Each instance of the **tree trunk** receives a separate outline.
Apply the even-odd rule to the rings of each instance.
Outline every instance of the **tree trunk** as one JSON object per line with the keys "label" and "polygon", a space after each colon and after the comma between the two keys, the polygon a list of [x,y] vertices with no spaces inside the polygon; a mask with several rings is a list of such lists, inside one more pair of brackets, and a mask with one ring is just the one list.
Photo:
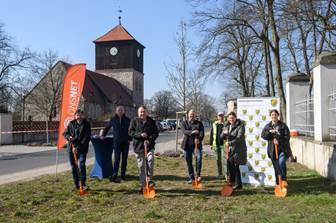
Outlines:
{"label": "tree trunk", "polygon": [[270,81],[270,77],[268,63],[269,65],[268,56],[267,49],[267,45],[266,41],[263,41],[263,47],[264,53],[263,51],[264,57],[265,71],[266,87],[267,95],[265,96],[269,96],[271,95],[270,86],[271,85]]}
{"label": "tree trunk", "polygon": [[274,0],[268,0],[268,9],[270,22],[272,33],[272,39],[273,45],[272,49],[274,57],[275,63],[275,74],[278,94],[280,98],[280,104],[281,118],[284,122],[286,119],[286,102],[283,84],[280,55],[280,48],[279,44],[280,40],[277,30],[274,14]]}

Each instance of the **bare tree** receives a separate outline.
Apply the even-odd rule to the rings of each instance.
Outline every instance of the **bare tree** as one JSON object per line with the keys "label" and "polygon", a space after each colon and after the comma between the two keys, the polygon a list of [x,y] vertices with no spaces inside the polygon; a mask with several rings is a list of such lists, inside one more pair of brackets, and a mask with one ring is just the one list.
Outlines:
{"label": "bare tree", "polygon": [[179,31],[177,34],[176,42],[179,55],[178,61],[172,61],[170,65],[165,65],[167,73],[168,73],[167,77],[168,83],[172,91],[177,99],[177,101],[180,106],[182,110],[186,110],[188,91],[187,82],[188,84],[188,78],[189,74],[188,67],[190,52],[190,43],[187,38],[187,30],[186,23],[182,20],[179,27]]}
{"label": "bare tree", "polygon": [[0,24],[0,94],[1,92],[0,99],[0,107],[7,111],[7,107],[14,101],[13,93],[17,95],[18,91],[16,88],[15,81],[11,81],[21,75],[19,74],[22,69],[25,69],[27,65],[27,61],[32,58],[32,54],[29,49],[20,50],[14,45],[13,38],[8,35],[5,31],[2,24]]}
{"label": "bare tree", "polygon": [[205,94],[201,94],[200,99],[200,103],[199,112],[201,116],[202,119],[207,121],[210,125],[216,116],[216,108],[214,107],[215,101],[215,99],[214,98],[210,96]]}
{"label": "bare tree", "polygon": [[[221,8],[216,8],[214,12],[205,11],[197,12],[192,23],[200,29],[204,34],[204,38],[197,51],[197,55],[200,55],[202,62],[201,67],[202,73],[214,78],[224,79],[230,82],[237,84],[242,96],[252,96],[257,95],[256,87],[263,81],[259,78],[262,70],[261,67],[264,56],[261,52],[260,45],[261,42],[249,28],[238,23],[240,22],[230,21],[223,18],[226,15]],[[229,12],[230,17],[235,15],[235,8],[233,11]],[[214,22],[207,26],[209,20]]]}
{"label": "bare tree", "polygon": [[176,112],[177,110],[178,112],[178,106],[176,101],[173,95],[170,91],[163,90],[163,91],[156,92],[152,98],[151,99],[152,109],[153,113],[157,118],[162,119],[166,119],[169,117],[174,117]]}
{"label": "bare tree", "polygon": [[188,97],[187,95],[188,101],[188,109],[192,108],[197,111],[199,111],[201,106],[201,96],[204,89],[205,81],[206,80],[204,76],[205,75],[203,75],[196,71],[192,71],[190,76],[189,76],[187,85],[188,87]]}
{"label": "bare tree", "polygon": [[60,60],[59,59],[58,53],[50,49],[36,56],[34,61],[31,65],[32,82],[38,81],[34,87],[27,95],[27,105],[34,108],[34,109],[42,114],[46,119],[50,121],[56,117],[57,111],[60,107],[61,93],[63,77],[66,72],[63,62],[56,63]]}

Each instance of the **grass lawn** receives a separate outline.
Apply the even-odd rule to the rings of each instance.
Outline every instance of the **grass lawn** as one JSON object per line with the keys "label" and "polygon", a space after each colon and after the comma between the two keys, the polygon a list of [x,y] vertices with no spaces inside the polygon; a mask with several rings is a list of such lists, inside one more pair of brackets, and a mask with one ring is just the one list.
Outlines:
{"label": "grass lawn", "polygon": [[283,199],[274,198],[273,188],[254,188],[246,185],[243,190],[236,192],[234,196],[225,198],[219,196],[222,182],[214,177],[216,173],[216,165],[214,156],[204,158],[203,172],[204,190],[195,191],[186,183],[185,172],[185,161],[181,158],[156,157],[155,170],[157,185],[157,197],[153,200],[145,200],[142,195],[135,194],[138,187],[137,171],[134,156],[129,161],[128,173],[131,175],[129,180],[119,184],[111,183],[107,180],[100,181],[92,179],[88,181],[91,190],[89,195],[80,197],[77,191],[72,190],[72,180],[69,172],[60,175],[58,182],[56,182],[54,176],[43,177],[34,181],[0,186],[0,222],[336,222],[336,183],[323,178],[316,173],[298,164],[289,164],[289,196]]}

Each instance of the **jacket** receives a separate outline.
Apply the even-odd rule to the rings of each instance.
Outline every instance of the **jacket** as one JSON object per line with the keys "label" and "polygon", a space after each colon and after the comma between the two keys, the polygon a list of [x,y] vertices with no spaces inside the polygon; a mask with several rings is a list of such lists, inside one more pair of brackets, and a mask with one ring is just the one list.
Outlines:
{"label": "jacket", "polygon": [[[90,124],[84,117],[80,125],[76,120],[72,120],[68,125],[63,134],[63,135],[67,140],[68,141],[67,148],[67,152],[71,151],[71,145],[72,145],[78,149],[80,153],[87,153],[88,151],[89,144],[91,137],[91,129]],[[74,137],[72,138],[74,139],[70,140],[70,136]]]}
{"label": "jacket", "polygon": [[[194,121],[190,122],[186,120],[181,123],[181,127],[183,134],[183,138],[181,146],[182,149],[185,150],[188,148],[196,146],[195,145],[194,141],[197,137],[200,141],[200,145],[201,144],[204,137],[204,128],[203,123],[197,120],[192,120]],[[198,130],[199,132],[199,134],[192,134],[193,129],[194,130]]]}
{"label": "jacket", "polygon": [[221,137],[223,140],[227,140],[229,145],[232,149],[230,155],[234,157],[234,161],[236,165],[245,165],[247,161],[247,148],[245,138],[245,124],[242,120],[238,119],[237,119],[235,123],[231,126],[231,130],[230,127],[230,123],[227,123],[223,129],[223,131]]}
{"label": "jacket", "polygon": [[[132,118],[128,132],[129,134],[133,139],[133,144],[134,152],[138,154],[143,153],[144,153],[144,142],[145,140],[149,140],[148,150],[150,150],[154,149],[155,144],[155,140],[156,140],[159,134],[155,121],[151,118],[147,116],[147,121],[143,124],[141,120],[137,117],[133,119]],[[149,136],[146,138],[141,137],[141,133],[145,133]]]}
{"label": "jacket", "polygon": [[[273,156],[275,155],[275,149],[274,145],[273,140],[275,137],[277,139],[279,144],[278,148],[278,152],[284,152],[286,157],[287,158],[291,156],[292,154],[289,142],[290,138],[290,133],[289,129],[286,124],[280,121],[278,121],[276,125],[272,125],[272,122],[269,123],[263,128],[261,136],[263,139],[268,141],[267,151],[268,153],[268,157],[273,160],[277,157]],[[269,131],[272,129],[278,130],[276,131],[278,132],[274,134]]]}
{"label": "jacket", "polygon": [[113,116],[110,121],[103,131],[103,136],[106,136],[108,132],[111,128],[112,126],[113,132],[113,139],[115,143],[128,143],[129,140],[130,142],[132,138],[129,136],[128,131],[130,123],[130,119],[124,115],[122,116],[121,121],[117,115]]}
{"label": "jacket", "polygon": [[224,125],[224,123],[221,124],[216,121],[217,122],[214,122],[210,131],[210,138],[209,142],[210,146],[217,146],[215,147],[223,146],[223,141],[221,137],[221,135]]}

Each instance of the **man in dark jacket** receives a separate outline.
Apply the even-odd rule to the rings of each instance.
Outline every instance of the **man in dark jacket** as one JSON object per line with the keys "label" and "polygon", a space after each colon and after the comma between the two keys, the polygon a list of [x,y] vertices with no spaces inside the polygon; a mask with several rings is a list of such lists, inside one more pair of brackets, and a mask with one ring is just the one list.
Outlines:
{"label": "man in dark jacket", "polygon": [[[209,143],[211,147],[211,149],[215,151],[217,154],[217,167],[218,177],[221,178],[223,177],[223,169],[222,160],[223,151],[225,154],[224,147],[224,142],[222,138],[221,139],[221,135],[224,125],[224,113],[222,112],[218,112],[217,118],[218,120],[214,122],[210,131],[210,138]],[[226,166],[224,169],[226,175]]]}
{"label": "man in dark jacket", "polygon": [[[279,184],[278,173],[281,176],[283,185],[280,186],[287,187],[287,182],[286,175],[287,177],[286,160],[293,155],[292,154],[289,143],[290,137],[290,132],[287,125],[279,120],[279,113],[276,109],[270,111],[271,122],[266,125],[263,130],[261,136],[263,139],[268,141],[268,146],[267,148],[268,156],[272,161],[275,173],[276,182],[277,186]],[[279,146],[278,147],[278,163],[275,155],[275,145]]]}
{"label": "man in dark jacket", "polygon": [[[143,193],[143,188],[146,184],[146,175],[149,179],[149,186],[154,187],[155,185],[152,179],[154,171],[154,151],[155,141],[159,134],[156,124],[154,120],[148,116],[147,108],[144,106],[140,106],[138,110],[138,116],[131,121],[129,129],[129,134],[133,139],[133,147],[136,154],[137,162],[139,170],[139,177],[141,188],[139,193]],[[145,143],[147,148],[147,156],[145,159]],[[147,173],[145,173],[145,165],[147,165]],[[147,163],[145,162],[147,157]]]}
{"label": "man in dark jacket", "polygon": [[229,156],[227,162],[227,167],[229,172],[230,180],[231,184],[233,185],[233,189],[242,189],[242,185],[241,176],[240,172],[239,165],[245,165],[247,161],[247,148],[245,138],[245,123],[241,120],[237,118],[235,112],[230,112],[228,115],[228,123],[224,128],[222,134],[222,138],[226,141],[225,145],[226,149],[229,149]]}
{"label": "man in dark jacket", "polygon": [[[83,116],[83,111],[79,109],[75,112],[75,119],[70,122],[67,127],[63,134],[63,136],[67,139],[68,143],[67,145],[67,149],[69,156],[69,160],[71,165],[73,178],[76,188],[79,189],[79,181],[81,181],[84,187],[84,190],[86,190],[86,164],[85,164],[88,151],[89,144],[91,136],[91,128],[89,123]],[[79,179],[77,165],[75,161],[74,155],[75,153],[79,162],[79,168],[81,179]]]}
{"label": "man in dark jacket", "polygon": [[[196,114],[193,110],[189,110],[187,114],[187,119],[181,123],[181,128],[184,136],[181,147],[185,152],[185,157],[188,169],[188,183],[191,184],[193,180],[201,181],[202,156],[202,141],[204,137],[204,127],[202,123],[196,119]],[[192,161],[192,155],[195,151],[196,143],[198,148],[196,151],[196,167],[197,176],[196,180],[193,166]]]}
{"label": "man in dark jacket", "polygon": [[129,144],[132,138],[128,134],[129,124],[130,126],[130,120],[125,114],[124,107],[119,105],[116,109],[116,113],[114,117],[112,117],[109,123],[105,128],[103,132],[102,136],[105,137],[110,129],[113,128],[113,141],[114,161],[113,174],[110,180],[116,183],[120,183],[120,179],[118,179],[118,174],[120,161],[120,157],[122,156],[121,169],[121,179],[125,181],[128,154],[129,150]]}

